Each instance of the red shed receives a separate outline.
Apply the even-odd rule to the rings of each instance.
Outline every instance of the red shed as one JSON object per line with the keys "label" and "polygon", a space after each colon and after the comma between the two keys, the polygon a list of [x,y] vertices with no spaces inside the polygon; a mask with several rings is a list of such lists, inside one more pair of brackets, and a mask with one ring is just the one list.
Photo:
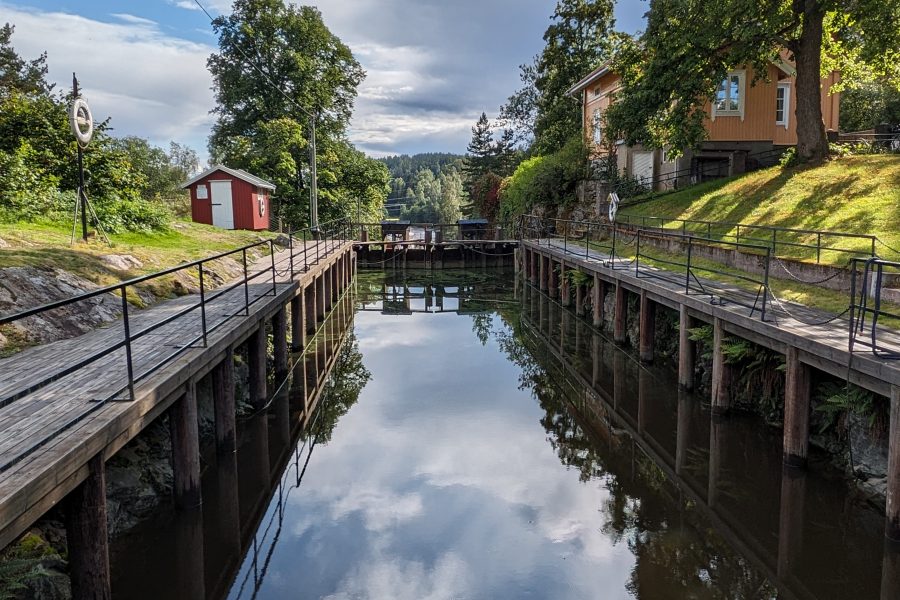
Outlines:
{"label": "red shed", "polygon": [[270,193],[276,189],[273,184],[242,170],[216,165],[183,184],[181,189],[189,189],[191,197],[192,219],[195,222],[208,224],[227,229],[265,230],[269,228],[270,204]]}

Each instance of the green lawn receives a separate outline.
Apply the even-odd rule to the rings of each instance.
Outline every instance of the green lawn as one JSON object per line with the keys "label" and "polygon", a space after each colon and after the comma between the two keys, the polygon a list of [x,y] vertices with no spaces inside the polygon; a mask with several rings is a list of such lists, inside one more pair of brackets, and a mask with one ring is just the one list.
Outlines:
{"label": "green lawn", "polygon": [[[839,158],[817,167],[771,168],[736,177],[708,182],[631,206],[623,207],[620,214],[631,216],[649,216],[706,221],[710,221],[876,235],[880,241],[875,251],[884,258],[900,261],[900,254],[890,248],[900,249],[900,155],[874,155]],[[836,248],[868,251],[870,244],[867,240],[834,239],[829,243]],[[815,261],[815,250],[779,248],[778,255]],[[839,252],[823,252],[822,263],[845,264],[849,255]],[[789,241],[815,244],[816,239],[814,235],[782,237]],[[735,236],[736,230],[732,226],[714,230],[714,235]],[[687,228],[699,232],[706,231],[704,226],[694,225]],[[665,227],[681,228],[680,223],[666,222]],[[829,244],[827,236],[822,245]]]}
{"label": "green lawn", "polygon": [[[53,223],[0,223],[0,238],[9,244],[10,248],[0,248],[0,268],[19,266],[30,266],[42,268],[62,268],[100,285],[108,285],[126,279],[153,272],[252,243],[272,236],[268,232],[230,231],[190,222],[176,221],[168,231],[153,233],[124,233],[109,236],[112,246],[97,238],[92,238],[85,244],[79,236],[71,246],[71,226]],[[110,254],[129,254],[143,263],[142,267],[124,272],[111,269],[104,265],[99,256]]]}

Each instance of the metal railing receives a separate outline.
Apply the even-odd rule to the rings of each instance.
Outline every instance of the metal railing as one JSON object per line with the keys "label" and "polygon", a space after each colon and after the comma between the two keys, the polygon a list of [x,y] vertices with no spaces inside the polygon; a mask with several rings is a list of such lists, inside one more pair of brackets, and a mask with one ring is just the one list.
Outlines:
{"label": "metal railing", "polygon": [[[663,232],[668,231],[679,231],[683,234],[718,243],[729,242],[745,243],[768,246],[775,256],[791,258],[790,251],[802,250],[815,251],[816,264],[820,264],[823,252],[835,252],[842,256],[857,257],[876,257],[877,236],[820,230],[790,228],[727,222],[684,219],[665,217],[619,214],[617,218],[617,223],[624,225]],[[867,248],[863,249],[834,245],[849,240],[862,241]]]}
{"label": "metal railing", "polygon": [[[749,316],[759,313],[760,319],[765,321],[770,290],[769,279],[772,250],[767,246],[745,242],[715,241],[717,246],[757,255],[762,263],[762,276],[756,276],[738,269],[726,270],[713,261],[699,260],[694,256],[694,248],[698,245],[709,246],[708,241],[698,239],[689,234],[641,229],[631,232],[609,224],[538,217],[531,215],[522,218],[522,238],[535,240],[540,245],[544,243],[580,257],[599,259],[609,269],[633,270],[636,277],[650,277],[676,284],[688,295],[697,294],[708,295],[717,302],[726,301],[749,309]],[[715,287],[715,281],[701,280],[705,274],[736,283],[735,289]],[[653,239],[653,247],[664,241],[668,249],[650,253],[648,240]]]}
{"label": "metal railing", "polygon": [[360,240],[364,238],[363,231],[368,232],[368,241],[375,244],[379,243],[416,242],[427,245],[451,242],[476,241],[497,241],[518,239],[517,221],[487,224],[462,225],[458,223],[416,223],[412,222],[356,223],[353,226],[354,231],[358,231]]}
{"label": "metal railing", "polygon": [[[237,316],[249,316],[251,306],[266,296],[277,295],[277,283],[291,281],[300,270],[305,271],[326,257],[350,237],[349,221],[342,219],[324,224],[316,231],[308,229],[287,234],[286,255],[276,258],[276,244],[274,239],[262,241],[95,290],[0,317],[0,326],[7,325],[109,294],[118,295],[121,301],[122,323],[122,338],[44,377],[0,398],[0,409],[124,348],[127,383],[103,399],[96,402],[93,409],[116,399],[127,390],[129,400],[135,400],[135,384],[171,361],[187,349],[199,344],[205,347],[210,334]],[[197,301],[136,331],[132,330],[129,291],[137,298],[136,288],[165,276],[196,272],[198,283]],[[200,313],[200,324],[195,337],[139,374],[135,373],[132,349],[134,342],[180,319],[196,313]],[[229,257],[238,257],[242,267],[242,277],[214,291],[206,284],[207,263]],[[243,307],[211,326],[207,321],[208,308],[218,299],[239,288],[243,288]],[[263,268],[253,271],[248,260],[248,251],[261,250],[271,256],[270,262]],[[257,281],[272,288],[253,298],[250,293],[250,284]]]}
{"label": "metal railing", "polygon": [[[888,261],[876,258],[852,259],[851,264],[852,275],[851,284],[850,325],[849,350],[852,354],[857,344],[869,349],[878,358],[894,360],[900,359],[900,336],[895,332],[878,323],[885,318],[900,320],[900,314],[885,309],[883,296],[884,282],[888,274],[900,274],[900,262]],[[892,334],[892,345],[887,345],[883,338]]]}

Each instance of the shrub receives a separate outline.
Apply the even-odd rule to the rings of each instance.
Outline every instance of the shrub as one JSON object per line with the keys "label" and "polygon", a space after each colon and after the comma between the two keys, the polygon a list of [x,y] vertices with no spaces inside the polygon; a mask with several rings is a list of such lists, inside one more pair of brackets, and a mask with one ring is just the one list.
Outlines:
{"label": "shrub", "polygon": [[572,140],[560,151],[550,155],[534,157],[520,163],[515,172],[502,185],[500,191],[501,214],[505,220],[527,212],[537,205],[543,205],[551,207],[566,207],[576,202],[576,186],[586,175],[587,151],[582,140],[577,138]]}

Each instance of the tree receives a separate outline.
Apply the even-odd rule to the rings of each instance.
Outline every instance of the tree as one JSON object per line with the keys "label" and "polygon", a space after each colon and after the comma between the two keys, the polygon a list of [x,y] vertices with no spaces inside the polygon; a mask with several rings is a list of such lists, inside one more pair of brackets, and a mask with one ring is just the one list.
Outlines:
{"label": "tree", "polygon": [[49,94],[54,87],[45,80],[48,72],[46,52],[42,53],[38,58],[28,61],[21,58],[11,45],[11,37],[15,30],[13,25],[6,23],[0,30],[0,96],[8,96],[13,89],[25,94]]}
{"label": "tree", "polygon": [[467,147],[466,168],[467,178],[471,181],[477,180],[495,167],[496,149],[490,124],[485,113],[483,111],[476,124],[472,128],[472,138]]}
{"label": "tree", "polygon": [[658,148],[668,145],[676,150],[698,146],[704,137],[705,104],[713,100],[717,89],[730,69],[749,64],[755,72],[765,74],[770,60],[777,60],[781,51],[786,50],[796,67],[796,97],[797,149],[800,160],[815,162],[827,157],[828,147],[820,103],[820,75],[839,69],[843,80],[839,87],[853,87],[865,76],[885,77],[896,87],[900,82],[900,29],[897,25],[900,12],[900,0],[864,0],[853,2],[829,0],[652,0],[646,30],[640,40],[626,41],[618,53],[613,67],[622,77],[623,86],[613,106],[606,112],[608,135]]}
{"label": "tree", "polygon": [[841,130],[850,132],[870,129],[881,124],[900,125],[900,91],[882,81],[874,81],[865,83],[842,94],[840,109],[840,118]]}
{"label": "tree", "polygon": [[537,117],[539,94],[536,85],[538,57],[535,57],[533,63],[520,65],[520,79],[522,83],[522,87],[508,98],[507,102],[501,107],[498,121],[501,126],[513,132],[512,136],[514,145],[519,146],[528,146],[533,142],[535,135],[535,122]]}
{"label": "tree", "polygon": [[[524,105],[523,115],[527,115],[527,100],[536,95],[536,108],[534,126],[535,154],[548,154],[562,149],[571,138],[581,135],[581,107],[579,101],[565,94],[568,89],[607,58],[610,49],[609,34],[613,24],[613,0],[558,0],[551,24],[544,34],[545,47],[537,61],[533,79],[536,92],[522,92]],[[523,79],[527,86],[532,74],[523,71]]]}
{"label": "tree", "polygon": [[169,154],[161,148],[153,146],[145,139],[134,136],[129,136],[113,140],[112,146],[127,157],[131,167],[143,176],[145,182],[140,194],[147,199],[172,197],[182,193],[179,186],[193,173],[199,168],[199,159],[195,151],[172,141]]}
{"label": "tree", "polygon": [[320,213],[321,218],[339,213],[337,203],[344,208],[355,204],[340,178],[343,160],[358,161],[345,140],[358,86],[366,74],[347,46],[325,26],[320,12],[315,7],[286,4],[281,0],[235,0],[232,14],[215,19],[213,26],[219,38],[219,52],[210,57],[207,64],[213,76],[217,105],[214,111],[217,117],[209,144],[213,159],[241,168],[245,168],[273,182],[277,188],[273,198],[282,215],[299,225],[307,215],[309,178],[304,166],[308,161],[308,144],[311,115],[315,115],[319,169]]}

